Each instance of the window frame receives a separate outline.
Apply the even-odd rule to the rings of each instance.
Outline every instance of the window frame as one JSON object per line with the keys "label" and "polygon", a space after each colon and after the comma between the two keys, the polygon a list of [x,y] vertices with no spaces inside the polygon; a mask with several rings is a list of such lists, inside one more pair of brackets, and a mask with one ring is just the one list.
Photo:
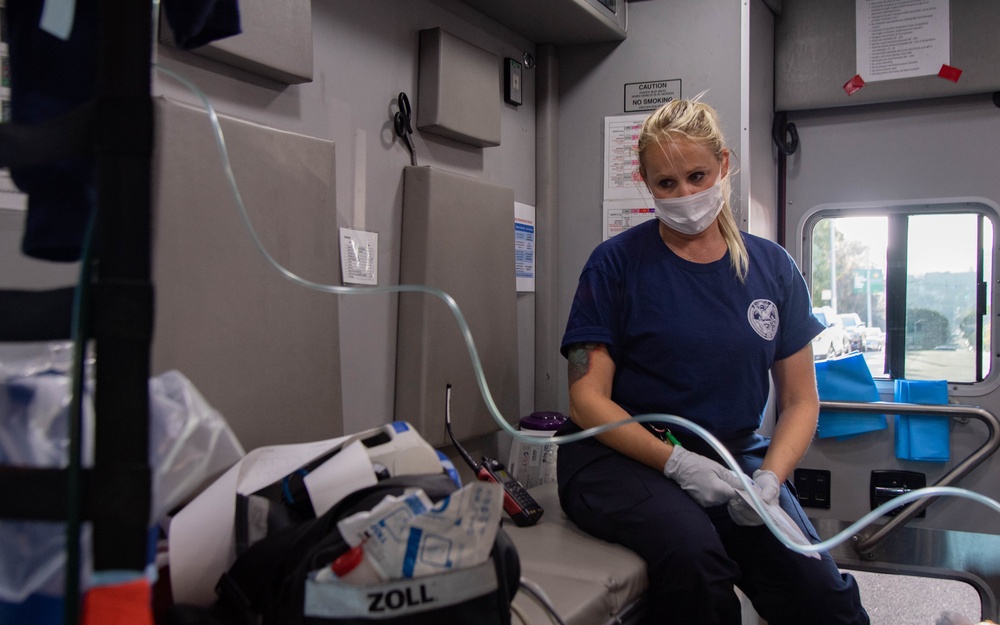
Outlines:
{"label": "window frame", "polygon": [[[978,227],[980,242],[977,259],[977,300],[980,307],[986,302],[980,290],[986,288],[990,298],[989,307],[991,313],[990,345],[982,345],[982,327],[977,330],[977,376],[981,365],[981,353],[988,348],[991,360],[988,375],[980,382],[961,382],[949,381],[949,394],[961,396],[982,396],[1000,388],[1000,356],[996,331],[1000,331],[1000,238],[1000,205],[988,199],[979,197],[963,197],[905,201],[861,202],[842,202],[817,205],[804,212],[797,225],[796,249],[790,251],[795,258],[811,292],[813,288],[812,271],[812,231],[822,219],[857,217],[889,217],[889,246],[893,245],[893,237],[897,237],[897,246],[887,252],[886,281],[886,353],[889,360],[890,378],[875,378],[880,391],[887,390],[890,395],[894,378],[892,373],[902,369],[905,352],[890,346],[904,340],[905,326],[898,319],[905,321],[905,305],[890,311],[890,301],[895,301],[906,292],[906,248],[898,248],[898,237],[906,237],[905,220],[891,217],[903,215],[978,214],[992,222],[994,240],[991,269],[992,289],[983,282],[984,263],[982,240],[982,227]],[[902,262],[903,271],[890,268],[890,264]],[[893,335],[890,335],[890,320],[894,318]],[[894,235],[894,222],[897,230]]]}

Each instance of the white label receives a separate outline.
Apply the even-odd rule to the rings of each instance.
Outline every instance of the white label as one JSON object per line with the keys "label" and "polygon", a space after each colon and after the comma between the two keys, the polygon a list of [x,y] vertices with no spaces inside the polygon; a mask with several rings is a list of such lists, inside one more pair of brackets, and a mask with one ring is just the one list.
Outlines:
{"label": "white label", "polygon": [[340,228],[342,281],[346,284],[378,285],[378,233]]}
{"label": "white label", "polygon": [[662,105],[681,97],[681,79],[676,79],[625,84],[624,95],[624,112],[657,110]]}

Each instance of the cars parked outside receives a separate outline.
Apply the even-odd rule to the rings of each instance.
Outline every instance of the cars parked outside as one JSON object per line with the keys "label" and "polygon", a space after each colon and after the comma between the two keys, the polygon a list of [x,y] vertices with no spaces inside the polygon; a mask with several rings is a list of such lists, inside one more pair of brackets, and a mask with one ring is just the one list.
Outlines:
{"label": "cars parked outside", "polygon": [[881,351],[884,349],[885,337],[883,330],[877,327],[872,327],[864,329],[864,342],[866,350],[877,351]]}
{"label": "cars parked outside", "polygon": [[831,307],[814,307],[813,314],[826,328],[812,340],[812,347],[815,360],[821,360],[842,355],[850,350],[849,342],[841,319]]}
{"label": "cars parked outside", "polygon": [[845,313],[839,315],[849,342],[850,350],[855,351],[866,351],[864,332],[866,325],[857,313]]}

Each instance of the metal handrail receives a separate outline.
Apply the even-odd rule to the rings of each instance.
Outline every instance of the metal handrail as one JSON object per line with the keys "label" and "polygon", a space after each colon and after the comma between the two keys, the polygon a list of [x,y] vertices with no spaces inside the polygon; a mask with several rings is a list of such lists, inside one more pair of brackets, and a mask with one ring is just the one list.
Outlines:
{"label": "metal handrail", "polygon": [[[938,415],[954,418],[968,417],[982,421],[990,432],[986,442],[939,479],[933,486],[953,486],[1000,448],[1000,420],[993,413],[978,407],[959,404],[932,405],[886,402],[866,402],[820,401],[820,410],[848,412]],[[870,534],[860,533],[854,536],[854,550],[861,555],[865,555],[881,543],[893,532],[904,525],[932,503],[937,497],[930,496],[912,502],[904,507],[893,518]]]}

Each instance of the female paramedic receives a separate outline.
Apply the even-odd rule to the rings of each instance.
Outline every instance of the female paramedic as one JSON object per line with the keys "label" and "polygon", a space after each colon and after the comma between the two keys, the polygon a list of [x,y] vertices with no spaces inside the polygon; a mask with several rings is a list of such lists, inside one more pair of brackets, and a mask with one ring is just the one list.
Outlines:
{"label": "female paramedic", "polygon": [[[808,290],[792,258],[775,243],[740,232],[729,205],[730,161],[716,111],[702,102],[674,100],[655,112],[645,122],[638,141],[639,173],[654,199],[657,218],[630,229],[597,246],[582,271],[561,348],[569,367],[570,420],[560,435],[646,413],[673,414],[699,424],[724,443],[772,506],[777,504],[817,543],[816,533],[785,482],[808,447],[817,423],[818,405],[811,340],[823,328],[812,315]],[[646,561],[649,580],[647,623],[739,625],[742,611],[733,586],[739,586],[770,625],[868,624],[854,578],[840,573],[829,554],[814,559],[785,548],[758,519],[737,513],[739,481],[707,444],[691,433],[633,422],[580,442],[561,446],[557,468],[561,504],[569,517],[586,532],[632,549]],[[774,382],[778,412],[772,439],[756,434],[769,396],[769,373]]]}

